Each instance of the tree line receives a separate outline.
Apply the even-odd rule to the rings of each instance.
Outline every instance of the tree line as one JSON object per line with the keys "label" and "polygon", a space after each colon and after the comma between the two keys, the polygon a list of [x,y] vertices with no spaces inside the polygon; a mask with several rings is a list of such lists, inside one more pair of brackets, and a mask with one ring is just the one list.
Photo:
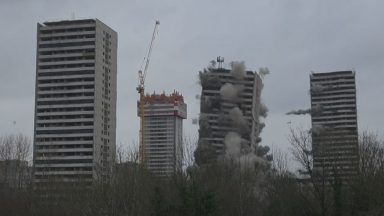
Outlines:
{"label": "tree line", "polygon": [[[94,216],[101,215],[115,216],[126,215],[154,216],[171,215],[195,216],[234,215],[312,215],[316,216],[333,215],[337,216],[350,215],[362,216],[367,215],[384,215],[384,143],[377,135],[365,132],[359,138],[359,170],[357,175],[347,184],[334,181],[329,184],[319,184],[317,180],[318,176],[307,175],[303,178],[299,178],[295,173],[289,170],[289,156],[280,152],[273,152],[273,160],[269,162],[255,162],[250,166],[235,159],[227,158],[206,164],[197,165],[190,159],[193,154],[192,148],[186,151],[188,163],[185,170],[168,178],[157,178],[137,163],[137,152],[119,148],[117,152],[117,160],[113,174],[109,182],[95,182],[91,185],[85,186],[74,185],[70,186],[57,184],[55,190],[49,191],[40,191],[35,189],[31,181],[27,179],[23,179],[24,184],[17,184],[11,187],[5,185],[7,171],[1,170],[0,189],[0,215],[40,215],[90,215]],[[30,161],[31,140],[20,134],[0,137],[0,161]],[[289,136],[293,158],[298,162],[300,171],[307,174],[311,172],[313,160],[311,150],[311,137],[307,130],[293,130]],[[26,163],[19,163],[18,172],[25,173],[22,167]],[[32,178],[29,174],[22,178]]]}

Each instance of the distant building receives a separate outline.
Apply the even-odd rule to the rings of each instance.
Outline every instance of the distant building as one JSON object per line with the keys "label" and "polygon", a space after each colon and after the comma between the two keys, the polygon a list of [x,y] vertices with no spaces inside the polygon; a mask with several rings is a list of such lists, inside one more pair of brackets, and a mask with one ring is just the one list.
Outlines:
{"label": "distant building", "polygon": [[46,22],[37,26],[36,88],[35,97],[35,117],[33,162],[34,160],[34,180],[37,185],[52,180],[71,182],[82,181],[91,182],[95,179],[104,180],[108,178],[115,160],[116,138],[116,88],[117,66],[117,33],[109,27],[97,19],[83,19]]}
{"label": "distant building", "polygon": [[30,183],[31,177],[31,167],[29,166],[27,161],[13,160],[3,160],[1,161],[0,162],[0,189],[3,188],[24,188]]}
{"label": "distant building", "polygon": [[[176,92],[169,95],[164,94],[158,94],[146,95],[144,99],[144,122],[143,126],[144,144],[144,163],[149,171],[158,176],[169,176],[181,170],[182,166],[183,152],[183,119],[187,119],[187,106],[184,102],[183,96]],[[139,104],[138,102],[138,115],[140,116]]]}
{"label": "distant building", "polygon": [[328,179],[332,179],[337,178],[341,180],[347,180],[357,174],[359,161],[358,152],[358,129],[357,118],[356,95],[355,72],[351,71],[337,71],[339,72],[319,73],[313,73],[310,75],[311,95],[312,140],[313,146],[313,154],[314,160],[313,167],[314,171]]}
{"label": "distant building", "polygon": [[199,137],[198,147],[195,156],[196,162],[202,164],[214,161],[219,157],[225,154],[225,137],[230,131],[235,132],[241,136],[242,142],[249,146],[255,145],[261,141],[260,133],[265,124],[259,121],[259,116],[266,115],[267,110],[265,106],[261,104],[260,99],[263,86],[262,81],[258,73],[251,71],[245,71],[244,63],[240,63],[240,68],[229,70],[221,67],[219,61],[219,66],[206,69],[200,73],[200,81],[202,88],[200,100]]}

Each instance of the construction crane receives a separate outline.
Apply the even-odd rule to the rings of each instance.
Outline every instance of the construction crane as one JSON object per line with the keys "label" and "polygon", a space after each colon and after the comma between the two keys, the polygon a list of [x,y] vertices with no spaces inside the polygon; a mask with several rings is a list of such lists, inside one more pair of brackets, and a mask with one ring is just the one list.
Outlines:
{"label": "construction crane", "polygon": [[[146,57],[143,60],[143,62],[139,71],[138,70],[139,83],[137,88],[136,88],[138,92],[140,97],[139,102],[140,125],[140,134],[139,153],[139,160],[142,165],[145,165],[145,156],[144,135],[144,108],[145,86],[145,81],[148,68],[155,38],[156,38],[157,33],[160,22],[156,20],[151,40]],[[144,62],[145,64],[144,69],[143,66]]]}

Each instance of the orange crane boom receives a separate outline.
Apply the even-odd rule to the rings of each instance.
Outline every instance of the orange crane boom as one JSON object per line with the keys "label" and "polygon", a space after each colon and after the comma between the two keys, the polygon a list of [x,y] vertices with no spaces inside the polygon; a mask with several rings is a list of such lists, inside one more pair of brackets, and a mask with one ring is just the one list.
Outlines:
{"label": "orange crane boom", "polygon": [[142,66],[138,72],[139,82],[138,88],[137,86],[136,90],[138,91],[140,97],[139,102],[140,126],[140,133],[139,154],[139,160],[140,164],[145,165],[145,156],[144,135],[144,108],[145,86],[145,81],[148,68],[153,47],[154,41],[155,40],[160,22],[156,21],[151,40],[146,57],[144,59],[145,65],[143,70]]}

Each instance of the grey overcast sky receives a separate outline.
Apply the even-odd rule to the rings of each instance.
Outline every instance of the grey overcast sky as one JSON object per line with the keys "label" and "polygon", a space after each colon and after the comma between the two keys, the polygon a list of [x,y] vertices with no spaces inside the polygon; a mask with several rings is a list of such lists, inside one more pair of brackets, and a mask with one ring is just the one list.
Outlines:
{"label": "grey overcast sky", "polygon": [[263,144],[288,150],[286,138],[290,127],[308,127],[310,123],[309,116],[286,116],[285,113],[293,109],[309,107],[309,75],[311,71],[320,72],[355,69],[357,73],[357,83],[358,117],[360,131],[368,129],[383,136],[384,78],[384,30],[383,26],[384,14],[384,0],[245,0],[241,1],[235,0],[160,0],[149,1],[137,0],[67,0],[63,1],[45,0],[0,0],[0,86],[0,135],[19,132],[32,136],[33,132],[36,39],[36,26],[38,22],[71,19],[71,13],[77,18],[98,18],[118,32],[118,72],[117,141],[129,146],[138,141],[139,120],[136,114],[137,86],[137,72],[147,49],[156,18],[160,20],[159,35],[156,42],[147,78],[147,92],[169,92],[176,90],[183,94],[188,105],[188,118],[185,122],[184,132],[186,137],[193,139],[197,136],[197,126],[192,124],[192,118],[198,117],[199,103],[195,96],[200,93],[197,77],[198,71],[207,66],[210,61],[220,55],[225,57],[226,63],[236,60],[245,60],[248,70],[256,70],[260,67],[269,67],[271,74],[265,78],[265,87],[262,97],[270,110],[263,133]]}

